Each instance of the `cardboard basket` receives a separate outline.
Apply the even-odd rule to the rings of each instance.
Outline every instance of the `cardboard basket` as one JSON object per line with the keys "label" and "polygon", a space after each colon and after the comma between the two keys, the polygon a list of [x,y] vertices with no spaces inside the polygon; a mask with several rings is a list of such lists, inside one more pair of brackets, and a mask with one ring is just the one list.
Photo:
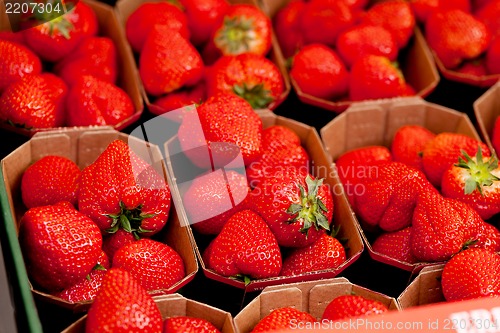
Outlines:
{"label": "cardboard basket", "polygon": [[[473,107],[479,129],[481,134],[489,148],[493,153],[495,150],[491,142],[495,122],[498,116],[500,116],[500,82],[498,82],[488,90],[473,103]],[[499,151],[495,153],[498,155]]]}
{"label": "cardboard basket", "polygon": [[[62,307],[71,309],[76,312],[87,310],[92,301],[71,303],[35,289],[31,284],[26,284],[28,280],[19,243],[17,237],[19,222],[26,209],[22,203],[20,188],[22,176],[25,169],[34,162],[47,155],[57,155],[66,157],[76,162],[81,169],[92,163],[113,140],[119,139],[140,148],[137,152],[146,162],[151,162],[151,155],[155,161],[161,160],[159,150],[153,146],[146,146],[144,142],[109,128],[97,128],[67,129],[49,132],[38,133],[29,141],[4,158],[1,162],[1,170],[2,176],[0,182],[5,189],[5,195],[0,196],[5,219],[4,223],[8,234],[10,250],[14,260],[18,276],[23,283],[22,288],[30,289],[35,296]],[[166,227],[158,234],[159,238],[179,253],[183,260],[185,266],[186,274],[184,278],[170,288],[151,292],[154,297],[167,294],[173,293],[192,280],[198,270],[198,266],[194,251],[191,246],[191,232],[189,228],[181,227],[176,208],[172,205]],[[161,174],[165,175],[164,163],[151,163]]]}
{"label": "cardboard basket", "polygon": [[[272,39],[272,47],[268,57],[278,68],[282,75],[284,86],[284,91],[279,97],[268,106],[269,109],[274,110],[286,99],[291,90],[291,86],[284,59],[281,52],[276,38],[273,32]],[[125,35],[125,26],[128,18],[141,4],[148,2],[156,2],[167,1],[165,0],[117,0],[115,8],[120,24],[120,29],[122,30],[122,34]],[[140,81],[142,95],[146,104],[147,108],[157,114],[165,112],[162,108],[154,104],[153,97],[147,94],[142,83],[138,70],[138,63],[135,64],[135,77]],[[254,5],[256,4],[254,0],[228,0],[228,3],[233,4],[250,4]]]}
{"label": "cardboard basket", "polygon": [[[184,297],[178,294],[176,294],[163,296],[155,300],[163,319],[178,316],[189,316],[204,319],[210,322],[222,333],[235,333],[235,330],[231,314],[216,308]],[[62,333],[85,333],[86,315],[64,330]]]}
{"label": "cardboard basket", "polygon": [[[403,73],[406,80],[416,91],[416,95],[423,98],[429,95],[436,87],[439,82],[440,78],[434,62],[433,57],[421,32],[416,26],[413,37],[404,49],[400,50],[398,58],[399,66]],[[303,92],[293,79],[289,78],[299,98],[302,102],[339,113],[345,110],[355,102],[343,98],[336,100],[328,100],[316,97]],[[259,4],[264,11],[272,18],[282,8],[288,4],[291,0],[260,0]],[[380,0],[373,0],[369,3],[375,3],[380,2]]]}
{"label": "cardboard basket", "polygon": [[355,294],[363,297],[381,302],[393,311],[400,311],[399,306],[395,299],[382,294],[351,283],[346,278],[335,278],[326,280],[297,283],[284,286],[275,286],[266,288],[240,312],[234,318],[235,325],[237,333],[249,333],[261,319],[270,314],[273,310],[284,307],[292,307],[298,310],[307,312],[320,321],[324,311],[328,304],[338,296]]}
{"label": "cardboard basket", "polygon": [[398,303],[402,310],[418,306],[440,303],[445,301],[441,288],[441,277],[444,265],[438,265],[434,266],[426,267],[420,271],[418,276],[410,283],[397,299]]}
{"label": "cardboard basket", "polygon": [[[117,53],[118,77],[116,82],[117,86],[124,90],[131,99],[134,106],[135,113],[132,116],[112,127],[120,131],[138,120],[143,112],[144,106],[143,100],[140,89],[140,83],[136,74],[135,64],[131,50],[121,29],[115,12],[111,6],[95,0],[81,0],[92,8],[96,15],[99,25],[99,30],[98,35],[108,37],[114,42]],[[37,132],[54,130],[54,128],[50,129],[25,129],[0,122],[0,127],[17,133],[31,137]],[[11,23],[13,27],[19,22],[9,22],[5,10],[0,12],[0,31],[11,31]],[[0,9],[4,7],[4,0],[0,0]]]}
{"label": "cardboard basket", "polygon": [[[469,118],[463,113],[435,104],[427,102],[417,97],[410,98],[400,98],[393,101],[385,101],[360,103],[351,107],[344,113],[338,116],[321,129],[321,136],[327,152],[333,162],[345,152],[354,149],[374,145],[379,145],[390,147],[393,138],[397,130],[404,125],[420,125],[435,133],[448,132],[460,133],[478,140],[481,140]],[[418,263],[413,265],[399,261],[374,251],[371,246],[372,239],[356,219],[360,232],[372,259],[410,271],[417,272],[425,266],[438,264],[436,263]]]}

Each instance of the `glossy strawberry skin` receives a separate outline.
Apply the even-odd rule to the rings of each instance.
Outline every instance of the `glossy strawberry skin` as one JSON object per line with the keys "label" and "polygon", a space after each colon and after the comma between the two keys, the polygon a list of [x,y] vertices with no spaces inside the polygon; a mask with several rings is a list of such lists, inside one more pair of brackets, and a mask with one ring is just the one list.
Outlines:
{"label": "glossy strawberry skin", "polygon": [[[480,59],[467,60],[462,63],[459,67],[454,70],[458,73],[474,77],[480,77],[488,75],[488,70],[486,66],[486,63],[484,59],[480,58]],[[491,48],[490,46],[489,51]]]}
{"label": "glossy strawberry skin", "polygon": [[322,316],[322,320],[331,320],[333,321],[362,316],[377,315],[382,314],[388,311],[388,308],[381,302],[365,298],[361,296],[353,295],[342,295],[344,296],[339,296],[332,300],[327,306]]}
{"label": "glossy strawberry skin", "polygon": [[191,40],[194,45],[201,46],[208,42],[213,33],[222,20],[222,18],[230,6],[226,0],[180,0],[185,9],[188,20],[188,26],[191,33]]}
{"label": "glossy strawberry skin", "polygon": [[500,14],[500,1],[496,0],[492,0],[494,1],[490,1],[482,6],[476,11],[474,12],[474,16],[486,26],[491,33],[493,37],[498,38],[500,37],[500,23],[498,17]]}
{"label": "glossy strawberry skin", "polygon": [[471,248],[483,248],[495,252],[500,252],[500,231],[495,226],[485,222],[483,223],[478,223],[476,226],[477,230],[477,242],[469,246]]}
{"label": "glossy strawberry skin", "polygon": [[[176,110],[187,106],[196,105],[200,105],[207,99],[206,94],[206,88],[204,82],[205,81],[201,81],[193,87],[188,89],[183,89],[172,92],[155,100],[153,103],[155,106],[154,108],[150,108],[150,112],[156,115],[160,115],[170,111]],[[178,123],[183,119],[179,116]]]}
{"label": "glossy strawberry skin", "polygon": [[433,12],[441,10],[456,9],[460,9],[466,12],[471,12],[471,4],[470,0],[458,0],[454,1],[438,0],[410,0],[410,4],[417,20],[422,23],[425,23],[428,18]]}
{"label": "glossy strawberry skin", "polygon": [[199,318],[184,316],[177,316],[168,318],[164,321],[162,333],[221,333],[212,323],[207,320]]}
{"label": "glossy strawberry skin", "polygon": [[41,62],[37,55],[24,46],[8,41],[0,40],[0,54],[2,54],[0,61],[0,93],[9,85],[14,82],[18,81],[27,75],[32,74],[40,74],[42,70]]}
{"label": "glossy strawberry skin", "polygon": [[292,56],[304,45],[304,41],[300,21],[300,16],[305,8],[306,4],[303,0],[291,0],[287,5],[277,12],[273,20],[273,26],[284,57],[287,58]]}
{"label": "glossy strawberry skin", "polygon": [[394,161],[403,163],[409,166],[423,171],[422,158],[422,153],[426,144],[435,137],[435,134],[422,126],[414,125],[409,125],[399,128],[395,134],[391,146],[391,151]]}
{"label": "glossy strawberry skin", "polygon": [[412,227],[408,227],[391,233],[386,233],[382,234],[373,242],[372,247],[373,251],[408,264],[413,264],[419,261],[413,256],[411,251],[410,242],[410,238]]}
{"label": "glossy strawberry skin", "polygon": [[75,303],[94,300],[102,284],[102,280],[107,272],[107,270],[93,269],[88,276],[83,278],[81,281],[70,287],[66,289],[61,292],[53,294],[54,296],[62,299],[71,303]]}
{"label": "glossy strawberry skin", "polygon": [[301,324],[309,323],[313,323],[317,321],[313,316],[306,312],[301,311],[291,307],[285,307],[283,308],[279,308],[274,310],[259,321],[256,326],[252,329],[251,333],[260,333],[269,332],[281,329],[286,329],[292,328],[292,323]]}
{"label": "glossy strawberry skin", "polygon": [[20,44],[21,45],[26,46],[24,35],[22,32],[2,31],[0,31],[0,40],[4,41],[8,41],[14,43]]}
{"label": "glossy strawberry skin", "polygon": [[138,240],[133,234],[123,229],[118,229],[115,233],[107,235],[103,240],[103,250],[111,262],[111,264],[115,254],[120,248],[125,246]]}
{"label": "glossy strawberry skin", "polygon": [[489,48],[486,52],[486,56],[485,65],[489,74],[500,74],[500,35],[493,40],[493,41]]}

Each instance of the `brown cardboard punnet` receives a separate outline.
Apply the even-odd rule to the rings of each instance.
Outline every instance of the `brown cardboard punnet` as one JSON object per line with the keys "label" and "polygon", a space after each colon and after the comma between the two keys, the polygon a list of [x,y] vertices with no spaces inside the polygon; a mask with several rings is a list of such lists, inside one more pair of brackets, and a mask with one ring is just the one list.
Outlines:
{"label": "brown cardboard punnet", "polygon": [[[380,145],[390,147],[394,135],[399,128],[405,125],[420,125],[435,133],[448,132],[460,133],[479,140],[480,138],[469,118],[463,113],[435,104],[427,102],[417,97],[410,98],[400,98],[393,101],[381,101],[372,103],[368,102],[354,105],[345,112],[334,119],[321,129],[321,136],[326,150],[333,162],[346,151],[372,145]],[[356,218],[357,224],[370,256],[374,259],[400,268],[409,271],[417,272],[425,266],[438,264],[436,263],[428,263],[408,264],[373,251],[367,232],[363,231],[361,224]]]}
{"label": "brown cardboard punnet", "polygon": [[[142,158],[155,167],[157,171],[165,176],[166,171],[164,163],[155,163],[151,161],[161,161],[161,154],[156,146],[145,145],[145,142],[114,130],[110,127],[90,127],[78,129],[65,129],[48,132],[40,132],[36,134],[27,142],[2,159],[1,164],[3,176],[11,211],[12,220],[16,224],[15,229],[19,232],[19,222],[26,209],[22,203],[21,196],[21,181],[24,170],[34,162],[47,155],[57,155],[66,157],[74,161],[82,169],[92,163],[112,141],[118,139],[128,143],[132,148],[137,147],[141,149],[132,149]],[[191,246],[191,232],[189,228],[181,227],[176,208],[172,205],[166,227],[159,235],[160,239],[179,253],[185,265],[186,274],[183,279],[168,289],[150,292],[154,297],[173,293],[193,279],[198,269],[195,253]],[[91,302],[70,303],[38,290],[31,286],[34,295],[44,300],[75,311],[84,311],[90,306]]]}
{"label": "brown cardboard punnet", "polygon": [[441,287],[441,277],[444,265],[438,265],[436,266],[431,266],[423,268],[419,273],[419,274],[406,288],[397,299],[399,306],[403,310],[413,307],[443,302],[445,301]]}
{"label": "brown cardboard punnet", "polygon": [[265,288],[260,295],[253,300],[239,313],[235,316],[234,321],[237,333],[249,333],[261,319],[270,314],[273,310],[284,307],[292,307],[300,311],[307,312],[317,319],[321,320],[324,310],[331,301],[337,297],[344,295],[349,295],[353,294],[381,302],[385,305],[392,311],[399,311],[400,307],[394,298],[382,294],[351,283],[345,278],[335,278],[323,280],[290,284],[285,286],[274,286]]}
{"label": "brown cardboard punnet", "polygon": [[[431,53],[419,28],[415,28],[414,35],[407,46],[399,52],[398,60],[400,69],[401,69],[407,82],[415,89],[416,95],[423,98],[430,94],[436,87],[439,82],[440,78]],[[336,100],[327,100],[302,92],[294,80],[289,78],[300,100],[305,103],[336,112],[342,112],[346,109],[355,102],[343,98]],[[272,19],[281,8],[288,4],[291,0],[260,0],[259,5]],[[369,3],[374,3],[381,2],[381,0],[373,0]]]}
{"label": "brown cardboard punnet", "polygon": [[[274,33],[272,34],[272,47],[268,57],[278,68],[282,75],[284,86],[284,91],[279,97],[268,106],[268,108],[273,110],[279,106],[287,97],[291,89],[291,86],[284,59],[281,52]],[[125,26],[128,18],[141,4],[148,2],[156,2],[167,1],[165,0],[120,0],[116,2],[115,8],[120,24],[121,29],[125,36]],[[153,111],[156,114],[160,114],[165,111],[157,105],[153,104],[152,97],[147,94],[140,78],[139,72],[136,69],[136,76],[141,83],[141,89],[144,100],[148,109]],[[250,4],[255,5],[255,0],[228,0],[228,3],[233,4]],[[135,68],[138,69],[138,63]]]}
{"label": "brown cardboard punnet", "polygon": [[[332,189],[334,204],[333,221],[332,226],[341,226],[337,238],[347,240],[346,246],[346,261],[336,269],[320,271],[289,277],[277,277],[265,279],[254,280],[245,286],[244,282],[223,276],[206,267],[202,257],[204,248],[199,248],[197,240],[192,232],[192,241],[203,271],[206,277],[243,289],[249,292],[262,289],[268,286],[272,285],[335,277],[360,257],[364,247],[359,233],[356,229],[356,223],[353,219],[353,215],[346,198],[342,193],[342,186],[323,148],[318,134],[314,128],[293,120],[279,116],[268,110],[259,110],[258,113],[262,120],[264,129],[273,125],[281,125],[290,128],[300,137],[302,145],[308,153],[312,163],[312,174],[319,178],[325,178],[324,182]],[[182,205],[178,204],[178,213],[185,226],[189,224],[189,219]],[[170,181],[174,200],[182,201],[179,189]],[[167,158],[168,177],[176,177]]]}
{"label": "brown cardboard punnet", "polygon": [[[161,313],[163,319],[178,316],[187,316],[204,319],[209,321],[222,333],[236,333],[231,314],[211,306],[186,298],[179,294],[173,294],[154,299]],[[85,333],[86,315],[64,330],[62,333]]]}
{"label": "brown cardboard punnet", "polygon": [[[131,99],[134,106],[135,113],[132,116],[112,127],[120,131],[138,120],[143,112],[144,106],[143,100],[140,89],[140,83],[136,74],[137,70],[133,56],[120,25],[115,12],[112,7],[99,1],[89,0],[81,0],[92,8],[96,15],[99,25],[99,30],[98,35],[108,37],[114,42],[117,52],[117,61],[118,71],[117,86],[124,90]],[[25,129],[0,122],[0,127],[18,133],[29,136],[33,136],[37,132],[42,131],[53,130],[54,129]],[[19,22],[10,22],[9,21],[4,10],[0,14],[0,31],[11,31],[11,27],[10,23],[14,26]],[[0,0],[0,5],[3,6],[2,0]]]}
{"label": "brown cardboard punnet", "polygon": [[[493,153],[495,150],[492,144],[492,138],[494,125],[497,118],[500,114],[500,82],[498,82],[489,89],[473,103],[473,108],[481,134],[489,148]],[[496,151],[497,156],[500,152]]]}

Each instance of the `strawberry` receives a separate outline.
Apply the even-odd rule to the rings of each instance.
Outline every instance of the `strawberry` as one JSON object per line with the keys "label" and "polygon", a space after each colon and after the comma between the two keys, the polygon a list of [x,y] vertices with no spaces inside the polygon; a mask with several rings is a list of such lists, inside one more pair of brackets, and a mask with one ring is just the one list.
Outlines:
{"label": "strawberry", "polygon": [[[100,255],[97,261],[97,265],[99,265],[106,269],[109,269],[110,267],[110,263],[109,258],[105,252],[102,250]],[[103,240],[103,244],[104,246],[104,242]]]}
{"label": "strawberry", "polygon": [[441,186],[443,175],[453,164],[457,162],[459,157],[462,155],[461,150],[465,151],[468,155],[472,156],[476,155],[478,148],[481,148],[484,157],[488,157],[491,155],[487,146],[483,143],[462,134],[444,132],[439,134],[425,145],[423,152],[422,162],[424,173],[431,183],[436,187]]}
{"label": "strawberry", "polygon": [[102,284],[104,276],[107,272],[105,268],[100,265],[96,265],[88,275],[80,281],[74,285],[60,292],[53,294],[53,296],[60,298],[71,303],[75,303],[94,300]]}
{"label": "strawberry", "polygon": [[[150,112],[156,115],[160,115],[170,111],[176,110],[187,106],[200,104],[206,100],[206,94],[205,87],[204,83],[198,83],[196,86],[190,89],[184,89],[175,91],[161,97],[154,101],[155,108],[150,108]],[[182,117],[178,120],[181,121]]]}
{"label": "strawberry", "polygon": [[420,23],[425,23],[429,16],[434,12],[444,10],[456,9],[460,9],[465,12],[471,12],[471,4],[470,0],[457,0],[453,1],[441,0],[410,0],[409,2],[416,18]]}
{"label": "strawberry", "polygon": [[293,249],[290,253],[284,260],[282,270],[280,275],[285,276],[289,276],[298,275],[310,272],[332,269],[336,269],[346,261],[346,255],[345,250],[340,241],[333,236],[326,234],[322,234],[318,240],[312,244],[305,247]]}
{"label": "strawberry", "polygon": [[80,170],[76,163],[66,157],[49,155],[42,158],[27,168],[23,174],[21,182],[21,192],[23,202],[27,208],[31,208],[39,206],[52,205],[62,201],[69,201],[74,207],[77,202],[77,197],[78,183],[80,175]]}
{"label": "strawberry", "polygon": [[190,35],[188,27],[188,20],[185,14],[177,6],[165,1],[150,3],[142,3],[127,19],[125,25],[126,36],[132,48],[135,52],[140,53],[147,39],[156,26],[162,25],[166,30],[179,33],[184,39],[189,39]]}
{"label": "strawberry", "polygon": [[474,13],[474,15],[478,20],[484,24],[491,33],[493,37],[497,38],[500,37],[500,23],[498,17],[500,14],[500,0],[493,0],[486,4],[485,4]]}
{"label": "strawberry", "polygon": [[329,320],[333,321],[362,316],[378,315],[389,311],[387,307],[381,302],[356,295],[343,295],[335,298],[327,305],[322,316],[322,320]]}
{"label": "strawberry", "polygon": [[112,40],[106,37],[90,37],[81,42],[73,52],[70,57],[65,58],[54,67],[54,72],[64,80],[70,86],[77,82],[82,75],[91,75],[108,82],[115,83],[117,76],[117,57],[116,48]]}
{"label": "strawberry", "polygon": [[88,312],[86,323],[85,332],[130,333],[134,332],[149,333],[160,333],[162,329],[162,319],[160,311],[152,298],[136,279],[128,272],[121,269],[113,268],[107,272],[103,279],[101,288],[96,297]]}
{"label": "strawberry", "polygon": [[449,260],[444,266],[441,281],[442,291],[444,296],[447,301],[454,301],[478,298],[487,296],[491,297],[500,296],[500,278],[498,274],[500,270],[500,257],[497,253],[483,249],[468,249],[459,253]]}
{"label": "strawberry", "polygon": [[178,316],[176,317],[171,317],[166,319],[163,324],[163,329],[162,333],[221,333],[210,321],[204,319],[186,316]]}
{"label": "strawberry", "polygon": [[232,277],[244,276],[246,284],[249,279],[261,279],[279,276],[282,266],[282,259],[279,247],[275,237],[263,219],[251,210],[243,210],[230,217],[218,235],[210,244],[203,255],[205,265],[210,269],[223,276]]}
{"label": "strawberry", "polygon": [[398,231],[387,233],[382,234],[376,238],[372,245],[373,251],[405,263],[413,264],[419,261],[413,256],[411,251],[410,242],[410,238],[412,227],[407,227]]}
{"label": "strawberry", "polygon": [[6,88],[0,97],[0,120],[5,121],[11,124],[29,129],[34,128],[50,128],[62,126],[64,123],[64,106],[67,92],[67,88],[64,82],[53,74],[44,73],[37,75],[28,75],[21,80],[13,83]]}
{"label": "strawberry", "polygon": [[422,153],[426,144],[435,137],[435,134],[424,127],[417,125],[407,125],[399,128],[395,134],[391,146],[391,153],[394,161],[403,163],[409,166],[423,171],[422,158]]}
{"label": "strawberry", "polygon": [[306,170],[289,167],[273,173],[273,177],[269,177],[260,183],[251,194],[250,205],[257,213],[262,216],[274,234],[280,246],[291,247],[301,247],[309,245],[318,240],[325,231],[330,230],[334,208],[332,194],[329,187],[323,183],[323,179],[314,179]]}
{"label": "strawberry", "polygon": [[32,208],[27,211],[20,220],[19,239],[28,271],[32,280],[48,291],[57,291],[67,288],[84,279],[96,264],[101,253],[102,237],[98,227],[87,217],[76,210],[65,205],[52,205]]}
{"label": "strawberry", "polygon": [[136,241],[139,237],[130,232],[126,231],[123,229],[119,229],[114,233],[110,234],[103,239],[103,247],[102,245],[103,250],[106,254],[110,261],[112,261],[116,252],[121,248],[127,245]]}
{"label": "strawberry", "polygon": [[342,58],[350,68],[357,59],[370,54],[388,57],[392,62],[396,60],[398,53],[398,48],[396,41],[391,32],[381,26],[373,25],[363,24],[361,25],[357,25],[345,31],[339,35],[336,46],[339,53]]}
{"label": "strawberry", "polygon": [[301,311],[291,307],[282,307],[274,310],[260,320],[250,333],[259,333],[279,331],[283,329],[288,329],[293,328],[293,324],[299,325],[309,323],[314,323],[318,321],[315,318],[307,312]]}
{"label": "strawberry", "polygon": [[486,52],[486,58],[485,63],[488,73],[493,74],[500,74],[500,36],[494,39],[491,45],[487,51]]}
{"label": "strawberry", "polygon": [[405,94],[406,90],[406,83],[403,74],[396,65],[392,63],[387,57],[374,55],[367,55],[357,60],[351,68],[351,72],[349,88],[350,100],[357,101],[371,99],[393,98]]}
{"label": "strawberry", "polygon": [[42,70],[42,66],[39,58],[30,50],[24,46],[8,41],[0,40],[0,52],[2,56],[0,59],[0,93],[8,86],[12,83],[20,80],[27,75],[32,74],[40,74]]}
{"label": "strawberry", "polygon": [[262,56],[249,53],[233,56],[223,56],[214,64],[206,78],[207,84],[207,92],[209,96],[215,95],[219,93],[234,93],[248,101],[253,109],[261,109],[265,108],[274,101],[278,99],[284,90],[284,85],[282,76],[277,66],[270,60]]}
{"label": "strawberry", "polygon": [[191,33],[191,42],[197,46],[201,46],[209,41],[218,24],[221,22],[224,15],[229,8],[229,3],[225,0],[181,0],[181,4],[184,6],[188,21],[188,26]]}
{"label": "strawberry", "polygon": [[[181,148],[194,164],[203,168],[212,168],[212,162],[215,167],[224,166],[234,159],[240,151],[246,166],[260,156],[262,144],[262,122],[247,101],[233,94],[221,94],[209,98],[206,102],[197,108],[197,112],[191,112],[185,115],[178,132]],[[201,144],[206,142],[206,146]]]}
{"label": "strawberry", "polygon": [[428,19],[425,25],[425,34],[429,45],[433,50],[445,68],[450,69],[456,68],[464,60],[476,58],[488,48],[491,40],[491,34],[487,27],[480,21],[470,14],[458,9],[453,10],[439,11],[432,14]]}
{"label": "strawberry", "polygon": [[5,41],[7,41],[25,46],[26,46],[24,36],[25,35],[21,32],[1,31],[0,32],[0,40]]}
{"label": "strawberry", "polygon": [[[356,11],[362,11],[366,7],[369,2],[368,0],[342,0],[351,10]],[[321,0],[311,0],[314,1],[323,1]]]}
{"label": "strawberry", "polygon": [[494,226],[486,222],[482,223],[477,223],[476,227],[478,231],[477,242],[468,247],[475,248],[482,248],[490,250],[494,252],[500,252],[500,231]]}
{"label": "strawberry", "polygon": [[306,6],[305,0],[292,0],[285,5],[282,9],[278,11],[274,18],[273,23],[274,30],[283,54],[285,58],[292,57],[304,44],[304,40],[301,27],[300,16],[303,12]]}
{"label": "strawberry", "polygon": [[288,128],[284,126],[278,125],[274,125],[269,127],[264,130],[262,135],[263,143],[263,147],[271,150],[275,150],[281,148],[285,146],[296,146],[301,145],[301,140],[299,136],[295,132]]}
{"label": "strawberry", "polygon": [[485,76],[488,75],[488,70],[486,67],[486,63],[483,58],[476,58],[476,59],[464,61],[459,67],[454,70],[458,73],[459,73],[470,76],[479,77]]}
{"label": "strawberry", "polygon": [[171,198],[169,187],[161,175],[133,152],[124,141],[115,140],[108,145],[95,162],[85,168],[82,172],[78,197],[78,206],[80,211],[93,219],[102,231],[114,233],[121,227],[129,232],[140,233],[152,235],[160,231],[167,222],[169,214]]}
{"label": "strawberry", "polygon": [[23,21],[22,27],[27,29],[23,32],[27,46],[44,60],[52,62],[56,62],[72,53],[81,42],[87,37],[97,35],[98,25],[97,17],[90,6],[82,2],[75,3],[71,2],[65,4],[61,1],[55,1],[53,5],[67,6],[67,11],[61,17],[57,11],[50,12],[34,13]]}
{"label": "strawberry", "polygon": [[139,73],[143,81],[144,87],[149,94],[156,96],[176,90],[184,86],[190,86],[194,85],[202,78],[203,72],[203,62],[198,52],[190,42],[180,34],[171,30],[165,26],[155,26],[151,31],[143,47],[139,61]]}
{"label": "strawberry", "polygon": [[344,64],[335,51],[321,44],[311,44],[303,48],[294,56],[290,75],[302,92],[323,99],[332,99],[340,97],[347,93],[349,81],[349,74]]}
{"label": "strawberry", "polygon": [[185,274],[184,262],[178,253],[168,245],[160,242],[149,239],[142,239],[124,246],[117,250],[113,258],[113,267],[129,271],[133,277],[137,279],[142,286],[148,291],[153,290],[168,289],[184,278]]}

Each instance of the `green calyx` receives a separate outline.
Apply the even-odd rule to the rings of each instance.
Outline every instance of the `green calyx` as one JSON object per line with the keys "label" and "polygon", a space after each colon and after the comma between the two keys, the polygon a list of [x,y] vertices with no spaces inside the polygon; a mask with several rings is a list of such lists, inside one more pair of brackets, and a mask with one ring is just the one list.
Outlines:
{"label": "green calyx", "polygon": [[235,280],[241,281],[245,283],[244,284],[246,287],[252,280],[250,276],[242,274],[236,274],[236,275],[229,277]]}
{"label": "green calyx", "polygon": [[488,158],[486,162],[483,159],[481,147],[478,147],[478,150],[476,154],[476,162],[463,150],[461,152],[464,158],[459,157],[458,162],[455,166],[466,169],[470,175],[465,182],[465,188],[464,190],[465,194],[470,194],[477,190],[483,196],[483,187],[490,186],[495,182],[500,180],[500,178],[490,173],[498,168],[498,159],[494,156]]}
{"label": "green calyx", "polygon": [[275,99],[271,95],[271,91],[266,89],[263,84],[259,84],[249,87],[245,82],[241,85],[233,85],[233,92],[247,101],[251,105],[253,109],[262,109],[268,106]]}
{"label": "green calyx", "polygon": [[140,239],[139,234],[143,233],[152,232],[149,230],[143,229],[141,226],[143,220],[147,218],[151,218],[155,216],[155,214],[142,214],[141,210],[142,204],[133,209],[127,209],[122,201],[120,204],[120,212],[117,214],[107,214],[106,216],[113,220],[110,228],[105,231],[111,233],[115,233],[121,228],[128,232],[132,233],[136,239]]}
{"label": "green calyx", "polygon": [[306,178],[307,192],[302,185],[298,183],[297,185],[300,191],[300,203],[294,203],[287,209],[287,213],[296,216],[287,223],[291,224],[297,221],[302,221],[303,225],[299,231],[307,235],[310,228],[314,226],[316,230],[322,228],[328,231],[330,230],[329,222],[325,214],[329,211],[318,196],[318,190],[323,183],[323,179],[313,180],[309,174]]}
{"label": "green calyx", "polygon": [[222,30],[215,40],[219,48],[227,50],[231,54],[237,54],[249,51],[250,47],[250,42],[254,40],[251,31],[254,25],[252,18],[237,17],[231,18],[226,17],[224,20],[224,24]]}
{"label": "green calyx", "polygon": [[51,3],[54,8],[58,8],[61,10],[47,11],[41,9],[44,7],[34,7],[35,9],[28,20],[33,20],[39,24],[42,23],[46,23],[49,28],[49,35],[52,37],[55,31],[59,32],[65,39],[70,39],[70,34],[74,27],[72,23],[67,19],[67,15],[73,11],[76,5],[72,2],[67,2],[60,0],[55,0],[53,1],[47,1],[47,3]]}

